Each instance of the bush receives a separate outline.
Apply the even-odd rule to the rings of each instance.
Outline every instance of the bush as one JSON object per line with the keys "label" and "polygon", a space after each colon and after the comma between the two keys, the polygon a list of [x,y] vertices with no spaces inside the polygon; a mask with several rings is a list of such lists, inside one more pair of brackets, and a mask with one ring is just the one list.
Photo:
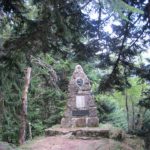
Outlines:
{"label": "bush", "polygon": [[117,127],[121,128],[125,130],[127,130],[127,126],[126,113],[120,108],[119,107],[117,103],[113,101],[109,100],[105,100],[107,99],[103,100],[97,101],[97,105],[98,115],[100,122],[101,123],[110,123]]}

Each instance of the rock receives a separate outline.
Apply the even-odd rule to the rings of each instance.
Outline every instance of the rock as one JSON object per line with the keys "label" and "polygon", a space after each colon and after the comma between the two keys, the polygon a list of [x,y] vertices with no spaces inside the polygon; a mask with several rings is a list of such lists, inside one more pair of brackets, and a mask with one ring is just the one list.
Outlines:
{"label": "rock", "polygon": [[17,149],[13,147],[15,146],[10,146],[10,144],[5,142],[0,142],[0,150],[15,150]]}
{"label": "rock", "polygon": [[62,118],[61,121],[61,127],[65,127],[68,128],[72,125],[71,124],[70,118],[66,117],[67,118]]}
{"label": "rock", "polygon": [[113,139],[120,141],[123,141],[125,138],[125,132],[123,130],[119,129],[114,129],[110,130],[110,138]]}

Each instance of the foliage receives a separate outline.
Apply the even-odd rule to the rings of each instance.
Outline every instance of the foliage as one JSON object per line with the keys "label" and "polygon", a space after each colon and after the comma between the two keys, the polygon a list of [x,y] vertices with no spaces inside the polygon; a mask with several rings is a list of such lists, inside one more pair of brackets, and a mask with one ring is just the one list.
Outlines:
{"label": "foliage", "polygon": [[[145,90],[144,88],[142,95],[143,93],[143,97],[140,99],[139,104],[141,106],[146,107],[144,108],[149,109],[150,107],[150,89],[148,86]],[[139,70],[137,71],[139,75],[143,80],[149,84],[150,80],[150,75],[149,77],[150,69],[150,65],[149,64],[147,65],[142,65],[141,69],[137,69]],[[149,59],[148,61],[150,62]]]}
{"label": "foliage", "polygon": [[[43,133],[44,129],[60,122],[64,107],[67,93],[67,86],[72,72],[76,64],[80,63],[90,79],[92,83],[92,89],[96,99],[99,113],[99,117],[102,122],[108,121],[120,127],[126,129],[125,102],[125,95],[124,91],[127,91],[129,104],[133,104],[135,109],[135,113],[139,112],[137,102],[141,99],[143,106],[149,106],[149,92],[145,96],[140,94],[147,86],[143,84],[138,85],[135,75],[140,76],[142,80],[147,80],[144,82],[149,82],[150,73],[149,69],[149,65],[139,64],[136,58],[144,51],[146,51],[149,44],[149,28],[150,24],[149,13],[149,4],[147,0],[142,0],[138,1],[134,0],[118,0],[103,1],[91,0],[80,1],[64,0],[44,0],[28,0],[24,1],[18,0],[1,0],[0,3],[0,89],[0,111],[2,111],[0,126],[0,133],[2,140],[14,143],[17,143],[18,138],[22,90],[24,82],[24,69],[28,66],[32,66],[32,77],[28,95],[28,120],[31,124],[33,136],[38,135]],[[111,24],[112,31],[107,32],[106,27]],[[117,15],[113,11],[117,11],[120,16],[122,16],[123,20]],[[98,94],[109,91],[106,95]],[[133,114],[132,109],[130,109],[130,114]],[[92,18],[94,12],[96,17]]]}
{"label": "foliage", "polygon": [[150,89],[145,89],[144,93],[143,91],[144,96],[143,99],[142,98],[139,102],[139,105],[146,108],[146,109],[150,109]]}
{"label": "foliage", "polygon": [[[19,54],[15,53],[14,58],[12,58],[4,64],[0,66],[0,78],[2,79],[0,82],[0,88],[2,93],[3,93],[2,97],[3,101],[3,108],[2,127],[2,139],[9,142],[14,143],[16,143],[17,138],[18,140],[18,135],[19,121],[18,123],[19,118],[21,102],[21,96],[22,92],[21,89],[23,85],[23,81],[22,79],[24,64],[21,64],[19,63],[21,60],[24,61],[24,55],[21,51]],[[11,69],[10,67],[11,65]]]}
{"label": "foliage", "polygon": [[147,111],[144,116],[144,118],[143,131],[146,132],[148,135],[150,131],[150,110],[147,110]]}
{"label": "foliage", "polygon": [[[32,76],[31,83],[28,96],[28,122],[31,122],[33,136],[38,135],[43,133],[43,129],[51,126],[57,123],[60,123],[61,115],[62,117],[64,102],[65,104],[66,95],[65,91],[63,92],[58,88],[53,85],[50,81],[51,73],[48,67],[41,66],[40,64],[36,64],[32,61]],[[16,57],[12,58],[11,63],[11,68],[9,68],[9,65],[1,66],[1,74],[0,72],[1,78],[1,82],[0,87],[3,94],[4,103],[4,107],[2,128],[1,135],[2,133],[2,139],[9,142],[13,143],[17,143],[19,132],[21,105],[21,100],[23,85],[24,69],[27,63],[24,61],[24,57],[21,52],[20,54],[16,54],[22,58]],[[41,61],[45,63],[49,63],[50,61],[51,57],[48,55],[44,56],[41,56]],[[59,71],[66,69],[65,66],[60,66],[63,68],[59,68]],[[58,67],[60,62],[57,63],[54,68]],[[66,88],[67,84],[63,84],[65,90]],[[62,79],[62,74],[58,76]],[[14,64],[12,63],[15,58]],[[48,60],[49,62],[44,62]]]}
{"label": "foliage", "polygon": [[[54,84],[51,84],[49,77],[50,77],[50,73],[48,69],[43,67],[43,66],[38,65],[34,67],[33,66],[32,73],[31,88],[29,94],[29,112],[28,119],[30,123],[31,121],[33,136],[41,134],[41,131],[43,134],[44,129],[53,125],[60,123],[61,118],[63,114],[63,111],[66,98],[66,89],[68,82],[68,76],[64,76],[68,73],[71,64],[70,64],[65,61],[62,60],[56,61],[49,55],[48,54],[44,56],[40,56],[41,61],[46,64],[52,65],[56,72],[59,82],[59,84],[57,80],[56,84],[58,84],[58,86],[54,86]],[[66,80],[66,84],[64,81],[62,85],[62,81]]]}
{"label": "foliage", "polygon": [[98,114],[99,118],[101,123],[110,123],[117,127],[121,128],[125,130],[127,130],[127,125],[126,114],[124,110],[120,108],[116,101],[115,100],[111,95],[102,95],[104,96],[97,95],[96,99]]}
{"label": "foliage", "polygon": [[[128,130],[127,123],[126,104],[125,102],[126,96],[124,92],[119,92],[114,90],[113,92],[108,92],[105,94],[97,94],[96,96],[96,100],[99,114],[100,122],[109,122],[113,124],[114,124],[114,126],[120,127],[126,130],[126,131]],[[126,90],[127,91],[128,107],[129,118],[128,122],[129,126],[129,130],[134,130],[134,129],[136,125],[137,117],[140,112],[139,104],[139,100],[143,97],[142,93],[148,86],[146,83],[140,82],[140,78],[134,77],[132,77],[128,79],[130,82],[131,86],[132,87]]]}

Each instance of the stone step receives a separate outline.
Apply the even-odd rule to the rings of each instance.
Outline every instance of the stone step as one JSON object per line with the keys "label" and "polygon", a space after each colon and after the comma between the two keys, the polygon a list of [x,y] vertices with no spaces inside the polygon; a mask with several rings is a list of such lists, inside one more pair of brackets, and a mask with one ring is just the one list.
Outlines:
{"label": "stone step", "polygon": [[109,129],[92,128],[91,128],[50,128],[45,130],[45,135],[48,136],[64,135],[71,134],[73,136],[78,137],[76,138],[85,137],[89,137],[98,138],[102,137],[104,138],[108,138],[110,137],[110,133]]}

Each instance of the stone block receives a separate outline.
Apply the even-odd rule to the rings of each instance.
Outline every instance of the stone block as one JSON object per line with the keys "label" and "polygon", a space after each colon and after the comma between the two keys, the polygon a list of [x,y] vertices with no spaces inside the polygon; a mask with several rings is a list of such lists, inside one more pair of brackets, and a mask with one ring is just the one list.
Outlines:
{"label": "stone block", "polygon": [[69,109],[67,109],[64,114],[64,117],[68,118],[69,117],[73,114],[72,113]]}
{"label": "stone block", "polygon": [[71,119],[69,118],[62,118],[61,121],[61,127],[66,128],[72,127],[71,126]]}
{"label": "stone block", "polygon": [[98,117],[88,117],[87,120],[87,126],[90,127],[98,127],[99,125],[99,121]]}
{"label": "stone block", "polygon": [[72,127],[85,127],[86,125],[86,119],[84,118],[72,118]]}

